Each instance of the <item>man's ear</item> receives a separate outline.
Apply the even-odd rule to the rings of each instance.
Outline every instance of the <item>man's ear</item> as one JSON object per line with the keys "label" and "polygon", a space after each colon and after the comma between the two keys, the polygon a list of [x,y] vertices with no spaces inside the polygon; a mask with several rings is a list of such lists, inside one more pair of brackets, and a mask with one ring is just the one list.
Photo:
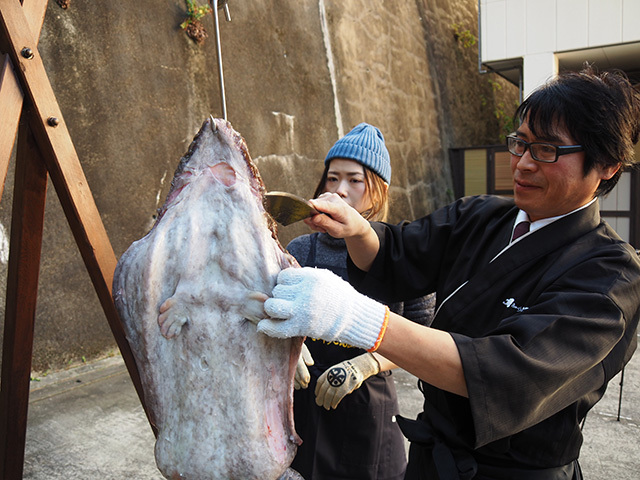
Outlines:
{"label": "man's ear", "polygon": [[604,180],[608,180],[612,178],[618,171],[621,167],[621,163],[604,167],[601,167],[601,179]]}

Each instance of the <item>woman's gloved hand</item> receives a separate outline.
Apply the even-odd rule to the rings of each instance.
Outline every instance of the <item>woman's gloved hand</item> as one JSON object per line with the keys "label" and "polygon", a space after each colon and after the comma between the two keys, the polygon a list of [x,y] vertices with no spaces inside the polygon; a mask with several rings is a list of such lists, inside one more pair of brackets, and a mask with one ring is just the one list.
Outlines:
{"label": "woman's gloved hand", "polygon": [[314,361],[306,345],[303,342],[301,353],[297,363],[296,370],[294,378],[294,386],[295,390],[304,389],[308,387],[310,380],[310,375],[309,371],[307,367],[313,365]]}
{"label": "woman's gloved hand", "polygon": [[328,410],[331,408],[335,409],[344,397],[359,388],[366,379],[380,372],[380,365],[374,356],[370,353],[366,353],[335,365],[327,370],[319,377],[315,391],[316,397],[316,404],[323,407]]}
{"label": "woman's gloved hand", "polygon": [[313,338],[339,342],[373,351],[378,347],[386,328],[389,315],[389,308],[356,291],[351,285],[329,270],[306,267],[285,269],[279,273],[276,285],[272,292],[273,298],[268,298],[264,304],[264,310],[271,318],[260,320],[256,330],[271,336],[280,338],[301,337],[308,336]]}

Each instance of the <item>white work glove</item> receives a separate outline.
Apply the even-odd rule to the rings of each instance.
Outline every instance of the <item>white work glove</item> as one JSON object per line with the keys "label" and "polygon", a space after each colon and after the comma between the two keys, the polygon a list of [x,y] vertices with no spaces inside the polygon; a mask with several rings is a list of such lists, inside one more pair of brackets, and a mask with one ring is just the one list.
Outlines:
{"label": "white work glove", "polygon": [[366,353],[358,356],[335,365],[327,370],[319,377],[315,391],[316,397],[316,404],[323,407],[328,410],[331,408],[335,409],[344,397],[360,387],[365,380],[371,376],[379,373],[380,369],[379,363],[371,353]]}
{"label": "white work glove", "polygon": [[270,336],[281,338],[300,337],[307,336],[313,338],[339,342],[373,351],[378,347],[386,328],[389,315],[389,308],[359,293],[349,284],[329,270],[306,267],[304,268],[288,268],[279,273],[276,285],[272,292],[273,298],[266,299],[263,310],[272,318],[262,320],[258,323],[257,330]]}
{"label": "white work glove", "polygon": [[304,389],[308,387],[310,380],[310,375],[309,371],[307,367],[313,365],[314,365],[314,361],[306,345],[303,342],[301,353],[297,363],[296,370],[294,378],[294,386],[295,390]]}

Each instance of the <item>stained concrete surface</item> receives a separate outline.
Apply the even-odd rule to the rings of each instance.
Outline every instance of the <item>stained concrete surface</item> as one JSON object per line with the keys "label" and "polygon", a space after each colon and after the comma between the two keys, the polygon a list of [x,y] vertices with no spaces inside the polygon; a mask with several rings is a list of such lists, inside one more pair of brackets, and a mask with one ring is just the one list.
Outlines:
{"label": "stained concrete surface", "polygon": [[[116,356],[52,374],[32,381],[23,479],[36,480],[71,479],[82,480],[119,480],[124,479],[159,480],[163,478],[155,466],[153,453],[154,439],[153,435],[121,358]],[[588,414],[584,428],[585,443],[582,449],[581,462],[585,479],[590,480],[637,480],[640,476],[640,456],[638,452],[640,441],[640,354],[636,354],[625,369],[621,412],[618,422],[620,374],[611,382],[604,399]],[[421,409],[421,395],[416,387],[416,378],[402,371],[396,371],[395,376],[402,415],[412,418]]]}
{"label": "stained concrete surface", "polygon": [[[324,155],[339,136],[362,121],[377,125],[384,134],[393,165],[390,222],[411,221],[453,200],[448,148],[499,143],[504,126],[495,113],[502,111],[506,120],[515,108],[519,90],[494,73],[479,75],[476,48],[467,48],[453,36],[458,27],[477,38],[477,0],[424,0],[403,3],[384,0],[236,0],[229,2],[232,22],[221,21],[220,34],[229,121],[244,137],[268,189],[311,196],[322,172]],[[199,47],[179,27],[186,15],[186,0],[141,0],[131,1],[71,1],[65,10],[59,2],[49,1],[38,48],[80,163],[117,259],[131,243],[146,234],[168,192],[173,172],[205,118],[222,115],[213,15],[202,18],[210,37]],[[52,183],[48,184],[32,361],[34,370],[58,369],[83,358],[96,359],[116,346]],[[14,181],[15,157],[11,160],[0,208],[0,292],[5,291]],[[283,244],[309,230],[302,222],[281,230]],[[4,297],[0,294],[0,327],[4,317]]]}

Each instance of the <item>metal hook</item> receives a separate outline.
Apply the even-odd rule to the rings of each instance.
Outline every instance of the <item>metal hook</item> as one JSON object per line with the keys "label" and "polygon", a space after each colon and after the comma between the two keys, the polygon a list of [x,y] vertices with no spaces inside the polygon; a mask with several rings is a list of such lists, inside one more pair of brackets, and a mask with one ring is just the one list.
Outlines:
{"label": "metal hook", "polygon": [[231,19],[228,7],[228,0],[210,0],[211,5],[214,17],[217,54],[219,79],[222,110],[223,118],[227,121],[227,116],[225,92],[223,71],[221,46],[219,24],[218,9],[224,9],[225,17],[229,23]]}

